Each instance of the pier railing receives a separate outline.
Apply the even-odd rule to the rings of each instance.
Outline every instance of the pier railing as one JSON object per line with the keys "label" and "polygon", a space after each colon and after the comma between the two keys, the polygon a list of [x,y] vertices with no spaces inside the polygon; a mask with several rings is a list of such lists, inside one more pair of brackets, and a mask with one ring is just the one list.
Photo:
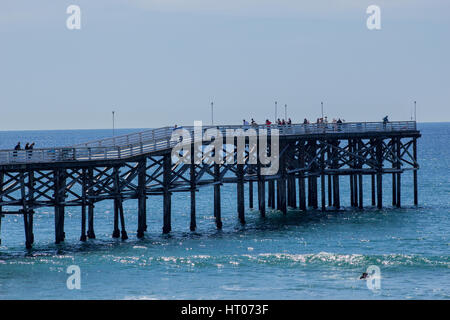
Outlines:
{"label": "pier railing", "polygon": [[[0,150],[0,164],[39,163],[77,161],[122,159],[171,148],[180,141],[171,137],[175,129],[186,129],[192,138],[196,132],[193,126],[186,127],[166,127],[98,140],[88,142],[67,147],[45,148],[29,150]],[[228,130],[235,130],[242,129],[245,134],[259,134],[261,130],[265,130],[269,136],[272,129],[278,129],[280,136],[318,134],[357,133],[370,133],[412,131],[416,131],[416,121],[402,121],[385,123],[378,122],[332,123],[298,124],[286,125],[235,125],[203,126],[201,133],[210,128],[216,128],[225,136]],[[183,141],[187,143],[192,139],[188,139]]]}

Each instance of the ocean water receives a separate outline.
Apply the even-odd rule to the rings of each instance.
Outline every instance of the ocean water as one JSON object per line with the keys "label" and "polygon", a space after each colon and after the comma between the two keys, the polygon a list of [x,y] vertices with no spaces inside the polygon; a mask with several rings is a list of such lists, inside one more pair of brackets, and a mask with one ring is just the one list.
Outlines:
{"label": "ocean water", "polygon": [[[349,208],[348,179],[341,178],[341,199],[345,210],[331,212],[309,211],[305,213],[291,209],[285,217],[278,211],[269,211],[265,219],[261,218],[257,210],[250,210],[246,204],[246,226],[241,226],[237,220],[236,185],[225,185],[222,189],[223,230],[216,231],[213,216],[212,188],[202,188],[197,199],[197,232],[189,232],[189,194],[174,194],[172,202],[172,231],[170,235],[162,235],[162,197],[152,196],[147,200],[148,230],[144,240],[136,239],[137,217],[137,200],[125,202],[124,207],[129,240],[123,241],[110,238],[113,228],[113,201],[98,202],[95,209],[95,228],[97,239],[80,243],[80,208],[66,208],[65,228],[66,241],[59,245],[54,245],[54,219],[52,210],[48,208],[40,209],[35,216],[35,244],[29,252],[24,247],[23,219],[19,216],[7,215],[2,222],[0,254],[0,299],[450,299],[450,152],[448,146],[450,139],[450,123],[419,124],[422,135],[418,142],[419,170],[419,207],[413,207],[412,172],[402,175],[402,209],[391,208],[391,192],[388,175],[384,180],[384,210],[368,207],[362,211]],[[0,149],[13,147],[18,142],[36,141],[36,147],[65,145],[110,136],[111,130],[74,130],[70,131],[38,131],[0,132]],[[381,276],[379,289],[370,291],[365,280],[359,280],[359,276],[370,266],[379,266]],[[68,290],[66,283],[68,278],[67,269],[70,265],[79,265],[81,272],[81,290]],[[365,204],[370,204],[369,178],[365,178]],[[119,134],[135,130],[117,130]]]}

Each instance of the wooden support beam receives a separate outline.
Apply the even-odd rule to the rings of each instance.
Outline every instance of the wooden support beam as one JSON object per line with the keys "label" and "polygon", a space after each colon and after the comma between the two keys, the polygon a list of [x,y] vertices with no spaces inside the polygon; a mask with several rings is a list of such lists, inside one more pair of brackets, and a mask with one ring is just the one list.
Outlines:
{"label": "wooden support beam", "polygon": [[214,164],[214,181],[218,183],[214,185],[214,215],[217,229],[222,229],[221,211],[221,207],[220,180],[220,165],[218,164]]}
{"label": "wooden support beam", "polygon": [[145,192],[146,184],[146,157],[139,161],[137,171],[138,169],[138,185],[137,189],[138,205],[138,219],[137,238],[141,239],[144,237],[144,233],[146,228],[146,196]]}
{"label": "wooden support beam", "polygon": [[243,170],[244,166],[243,164],[237,164],[237,180],[238,178],[237,187],[237,202],[238,216],[241,223],[241,224],[245,224],[245,220],[244,189],[244,174]]}
{"label": "wooden support beam", "polygon": [[382,141],[377,139],[376,143],[376,147],[377,169],[377,205],[378,209],[381,209],[383,200],[382,199],[383,192],[382,187],[382,176],[383,158]]}
{"label": "wooden support beam", "polygon": [[305,185],[305,179],[302,173],[300,173],[298,179],[299,198],[299,209],[305,211],[306,211],[307,207],[306,206],[306,199],[305,192],[306,194]]}
{"label": "wooden support beam", "polygon": [[340,207],[340,195],[339,180],[339,176],[337,175],[333,175],[333,205],[335,209],[339,209]]}
{"label": "wooden support beam", "polygon": [[258,181],[258,197],[259,209],[261,216],[261,217],[265,217],[266,212],[265,203],[265,182],[264,177],[261,177]]}
{"label": "wooden support beam", "polygon": [[[257,151],[257,180],[258,186],[257,184],[258,190],[258,206],[260,213],[261,217],[265,218],[266,212],[266,206],[265,199],[266,195],[265,186],[265,176],[261,175],[261,163],[260,161],[261,147],[258,140]],[[273,182],[273,181],[269,181],[268,184],[268,197],[269,207],[274,204],[273,203],[271,195],[272,194],[270,193],[274,191]]]}
{"label": "wooden support beam", "polygon": [[[3,191],[4,171],[0,171],[0,202],[4,201],[3,200],[3,197],[1,195]],[[3,215],[1,212],[2,212],[2,207],[0,204],[0,246],[1,244],[2,239],[1,236],[1,227]]]}
{"label": "wooden support beam", "polygon": [[81,212],[81,230],[80,241],[84,242],[87,240],[86,229],[86,215],[87,195],[87,171],[84,167],[81,172],[82,193],[81,195],[82,199]]}
{"label": "wooden support beam", "polygon": [[[280,203],[279,210],[281,210],[283,214],[287,214],[286,189],[286,156],[284,155],[280,155],[279,160],[279,168],[281,175],[281,177],[277,182],[279,186],[279,191],[280,195],[279,198]],[[280,145],[280,149],[282,150],[282,145]]]}
{"label": "wooden support beam", "polygon": [[[332,177],[329,173],[327,176],[328,195],[328,206],[330,206],[330,208],[333,204],[332,199]],[[328,147],[327,150],[327,162],[331,163],[332,158],[331,157],[331,147]]]}
{"label": "wooden support beam", "polygon": [[293,174],[289,174],[288,177],[289,187],[288,192],[290,196],[290,199],[289,206],[293,208],[297,208],[296,193],[296,186],[295,175]]}
{"label": "wooden support beam", "polygon": [[321,176],[321,210],[324,211],[326,210],[326,193],[325,188],[326,190],[325,181],[325,176],[323,173]]}
{"label": "wooden support beam", "polygon": [[26,188],[24,175],[26,174],[22,171],[20,171],[20,186],[21,194],[22,206],[22,210],[24,222],[25,244],[27,249],[30,249],[32,246],[29,223],[29,216],[28,211],[27,196],[25,188]]}
{"label": "wooden support beam", "polygon": [[[30,170],[29,172],[28,170],[28,206],[33,204],[34,200],[34,183],[35,185],[34,178],[34,171]],[[28,210],[28,221],[29,233],[30,243],[33,244],[34,242],[33,222],[34,218],[34,211],[30,210]]]}
{"label": "wooden support beam", "polygon": [[325,176],[324,172],[325,166],[325,152],[321,151],[321,157],[320,155],[321,163],[321,210],[324,211],[326,210],[326,195]]}
{"label": "wooden support beam", "polygon": [[316,209],[318,208],[318,178],[317,176],[313,176],[312,178],[313,186],[313,208]]}
{"label": "wooden support beam", "polygon": [[276,181],[276,208],[277,210],[281,210],[281,202],[282,190],[281,192],[282,184],[282,178],[278,178]]}
{"label": "wooden support beam", "polygon": [[288,207],[292,207],[292,189],[290,176],[288,173],[287,178],[287,205]]}
{"label": "wooden support beam", "polygon": [[63,241],[65,237],[64,232],[64,207],[63,203],[65,200],[65,195],[66,181],[65,172],[61,169],[55,169],[54,172],[54,182],[55,204],[55,243],[58,244]]}
{"label": "wooden support beam", "polygon": [[313,177],[309,176],[307,178],[307,185],[308,191],[307,193],[308,207],[312,207],[313,206],[312,189],[312,178]]}
{"label": "wooden support beam", "polygon": [[167,154],[169,155],[164,155],[163,162],[163,219],[163,233],[166,234],[171,231],[171,194],[169,190],[170,186],[171,170],[171,154]]}
{"label": "wooden support beam", "polygon": [[123,201],[121,197],[119,200],[119,210],[121,226],[121,239],[123,240],[127,240],[128,238],[125,226],[125,222],[123,206]]}
{"label": "wooden support beam", "polygon": [[[361,174],[358,175],[359,191],[359,209],[363,209],[363,175]],[[364,148],[362,141],[360,140],[358,143],[358,147],[360,151]],[[362,160],[358,160],[358,168],[362,169]]]}
{"label": "wooden support beam", "polygon": [[[305,180],[304,173],[299,171],[298,176],[298,181],[299,203],[299,209],[303,211],[307,211],[306,200],[306,195]],[[300,169],[305,167],[305,146],[304,141],[299,141],[298,146],[298,152],[297,156]]]}
{"label": "wooden support beam", "polygon": [[94,189],[93,184],[94,186],[93,177],[93,171],[92,167],[87,169],[87,183],[88,191],[87,189],[88,199],[88,228],[87,235],[89,239],[95,239],[94,222],[94,202],[93,198],[94,194]]}
{"label": "wooden support beam", "polygon": [[248,189],[249,191],[249,208],[252,209],[253,209],[254,206],[253,201],[253,181],[249,181]]}
{"label": "wooden support beam", "polygon": [[[392,175],[392,206],[396,206],[397,205],[397,201],[396,196],[397,196],[396,175],[394,172]],[[397,145],[395,137],[391,139],[392,157],[392,168],[397,168],[397,161],[395,158],[397,155],[396,149]]]}
{"label": "wooden support beam", "polygon": [[[396,205],[399,209],[401,206],[401,173],[399,172],[397,174],[397,178],[396,185],[397,183],[396,198]],[[401,156],[401,139],[397,137],[396,142],[397,163],[396,167],[399,171],[401,169],[401,160],[400,162]]]}
{"label": "wooden support beam", "polygon": [[375,206],[376,204],[376,192],[375,175],[373,174],[371,174],[371,202],[372,206]]}
{"label": "wooden support beam", "polygon": [[191,151],[190,156],[191,154],[190,173],[190,231],[195,231],[196,229],[196,186],[195,155],[195,147],[193,143],[191,146]]}
{"label": "wooden support beam", "polygon": [[114,187],[114,193],[115,191],[113,206],[114,204],[114,227],[112,237],[115,238],[119,238],[120,236],[119,223],[119,205],[120,207],[119,194],[120,190],[119,189],[119,176],[117,167],[114,167],[113,171]]}
{"label": "wooden support beam", "polygon": [[417,206],[418,204],[418,190],[417,171],[418,167],[417,162],[418,164],[417,157],[417,139],[415,138],[413,138],[413,151],[414,169],[416,170],[413,170],[413,189],[414,201],[414,205]]}
{"label": "wooden support beam", "polygon": [[[350,188],[349,186],[350,201],[351,207],[354,207],[355,205],[354,198],[355,200],[354,187],[354,183],[353,174],[349,174],[349,182]],[[352,169],[354,169],[353,162],[353,158],[351,155],[352,152],[354,151],[353,148],[352,140],[349,139],[348,142],[348,150],[350,154],[349,156],[349,167]]]}
{"label": "wooden support beam", "polygon": [[268,183],[268,207],[272,209],[275,209],[275,181],[271,180],[269,180]]}

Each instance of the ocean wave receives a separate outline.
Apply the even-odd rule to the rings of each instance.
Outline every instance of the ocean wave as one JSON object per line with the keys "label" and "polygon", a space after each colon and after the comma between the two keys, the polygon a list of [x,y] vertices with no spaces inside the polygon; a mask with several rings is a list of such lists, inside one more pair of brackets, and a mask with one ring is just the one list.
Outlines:
{"label": "ocean wave", "polygon": [[230,267],[242,267],[254,265],[261,265],[291,267],[306,266],[316,266],[354,268],[366,267],[370,265],[376,265],[382,267],[431,267],[450,268],[450,256],[425,256],[409,254],[390,254],[374,255],[352,254],[342,254],[323,252],[318,253],[295,254],[285,253],[269,253],[253,254],[231,255],[208,255],[170,256],[110,257],[115,263],[130,264],[149,265],[156,264],[170,266],[209,267],[219,268]]}

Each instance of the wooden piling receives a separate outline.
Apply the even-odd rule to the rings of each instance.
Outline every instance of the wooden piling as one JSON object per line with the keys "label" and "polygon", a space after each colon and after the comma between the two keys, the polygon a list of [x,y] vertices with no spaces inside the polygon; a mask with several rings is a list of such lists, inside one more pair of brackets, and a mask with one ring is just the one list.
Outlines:
{"label": "wooden piling", "polygon": [[289,206],[292,208],[297,208],[296,193],[296,186],[295,175],[293,174],[289,174],[288,177],[288,186],[289,202]]}
{"label": "wooden piling", "polygon": [[[3,190],[4,176],[4,172],[0,171],[0,202],[4,201],[3,200],[2,194]],[[2,239],[1,236],[1,227],[3,215],[2,212],[2,207],[0,204],[0,246],[1,244]]]}
{"label": "wooden piling", "polygon": [[260,177],[262,178],[258,179],[258,197],[259,209],[261,216],[261,217],[265,217],[266,213],[265,200],[265,182],[264,177]]}
{"label": "wooden piling", "polygon": [[144,237],[144,233],[146,224],[146,158],[139,161],[137,171],[138,169],[138,185],[137,189],[138,203],[138,219],[137,238],[141,239]]}
{"label": "wooden piling", "polygon": [[[332,177],[329,173],[327,176],[328,198],[328,206],[330,206],[330,208],[333,204],[332,199]],[[330,145],[327,149],[327,162],[330,163],[332,159],[331,154],[332,151]],[[330,143],[329,141],[328,143]]]}
{"label": "wooden piling", "polygon": [[413,180],[413,189],[414,201],[414,205],[417,206],[418,204],[418,191],[417,172],[418,168],[417,155],[417,139],[415,138],[413,138],[413,155],[414,161]]}
{"label": "wooden piling", "polygon": [[[33,205],[34,201],[34,183],[35,185],[34,178],[34,171],[30,170],[29,172],[28,170],[28,199],[29,205]],[[34,210],[28,210],[28,214],[29,235],[31,244],[35,243],[34,242],[33,222],[34,218]]]}
{"label": "wooden piling", "polygon": [[114,209],[113,207],[114,213],[114,222],[112,238],[118,238],[120,237],[119,222],[119,205],[120,207],[119,198],[120,194],[118,193],[120,192],[119,185],[118,168],[114,166],[113,170],[114,188],[114,198],[113,203]]}
{"label": "wooden piling", "polygon": [[86,229],[86,215],[87,195],[87,172],[85,168],[81,169],[81,182],[82,186],[81,199],[82,202],[81,207],[81,230],[80,241],[84,242],[87,240]]}
{"label": "wooden piling", "polygon": [[[299,204],[299,209],[305,212],[307,208],[306,203],[306,195],[305,180],[304,173],[305,172],[301,171],[298,174],[298,182]],[[298,154],[297,156],[300,169],[305,167],[305,145],[304,141],[300,141],[298,145]]]}
{"label": "wooden piling", "polygon": [[271,180],[269,180],[268,183],[268,207],[272,209],[275,209],[275,181]]}
{"label": "wooden piling", "polygon": [[324,211],[326,210],[326,191],[325,180],[325,176],[322,172],[321,177],[321,210]]}
{"label": "wooden piling", "polygon": [[63,202],[65,201],[65,174],[62,169],[58,169],[54,171],[54,175],[55,209],[55,243],[58,244],[64,240],[64,206]]}
{"label": "wooden piling", "polygon": [[[278,180],[279,188],[279,194],[280,192],[279,199],[280,203],[279,210],[281,210],[283,214],[287,214],[287,206],[286,197],[287,193],[286,186],[286,156],[280,154],[279,161],[279,172],[281,175],[280,179]],[[280,145],[280,149],[282,149],[282,145]]]}
{"label": "wooden piling", "polygon": [[[392,206],[396,206],[397,202],[396,195],[397,197],[396,174],[397,173],[392,173]],[[397,161],[396,156],[397,158],[396,146],[397,148],[396,139],[394,138],[391,139],[392,161],[392,168],[394,168],[394,170],[397,166]]]}
{"label": "wooden piling", "polygon": [[171,194],[170,190],[171,168],[171,154],[166,154],[163,158],[163,233],[166,234],[171,231]]}
{"label": "wooden piling", "polygon": [[305,179],[302,172],[301,174],[300,172],[298,179],[299,198],[299,209],[303,211],[306,211],[307,207],[306,206],[306,199],[305,192],[306,194],[305,185]]}
{"label": "wooden piling", "polygon": [[32,245],[29,222],[29,214],[27,198],[26,192],[25,188],[26,188],[24,175],[26,174],[22,171],[20,171],[20,186],[22,202],[22,211],[24,222],[25,243],[27,249],[31,249]]}
{"label": "wooden piling", "polygon": [[215,180],[214,189],[214,215],[217,229],[222,229],[221,210],[221,205],[220,184],[220,165],[218,164],[214,164],[214,182]]}
{"label": "wooden piling", "polygon": [[87,235],[89,239],[94,239],[96,238],[94,228],[94,203],[93,199],[94,193],[94,186],[93,169],[88,167],[87,172],[87,183],[88,191],[87,189],[88,199],[87,197],[88,205],[88,228]]}
{"label": "wooden piling", "polygon": [[190,231],[195,231],[196,229],[196,176],[195,165],[196,167],[195,160],[195,148],[193,143],[191,146],[191,150],[190,177]]}
{"label": "wooden piling", "polygon": [[[363,209],[363,176],[360,172],[358,175],[359,191],[359,209]],[[363,162],[360,158],[358,161],[358,167],[361,171],[362,170]],[[359,141],[358,146],[359,150],[361,150],[363,149],[363,145],[362,141]]]}
{"label": "wooden piling", "polygon": [[122,196],[119,200],[119,211],[121,227],[121,239],[124,240],[128,239],[128,238],[125,226],[125,222],[123,206],[123,201]]}
{"label": "wooden piling", "polygon": [[396,148],[397,162],[396,167],[398,171],[397,174],[397,179],[396,183],[397,187],[396,194],[396,205],[399,209],[401,206],[401,171],[400,173],[401,167],[401,160],[400,162],[401,156],[401,139],[399,138],[397,138],[396,144],[397,144]]}
{"label": "wooden piling", "polygon": [[244,165],[238,163],[237,166],[237,201],[238,217],[240,221],[241,224],[245,224],[245,209],[244,200],[245,202],[244,195]]}
{"label": "wooden piling", "polygon": [[372,206],[375,206],[376,204],[376,192],[375,175],[373,174],[371,174],[371,202]]}
{"label": "wooden piling", "polygon": [[250,180],[249,183],[249,188],[248,186],[249,194],[249,208],[252,209],[253,209],[254,206],[253,201],[253,181]]}
{"label": "wooden piling", "polygon": [[[354,207],[355,205],[355,200],[354,202],[355,197],[354,190],[354,176],[351,172],[349,175],[349,185],[350,185],[349,189],[350,199],[350,203],[351,207]],[[353,162],[353,157],[351,154],[353,151],[353,147],[352,140],[349,139],[348,142],[348,150],[350,154],[349,157],[349,165],[350,169],[354,169]]]}
{"label": "wooden piling", "polygon": [[383,195],[382,186],[382,176],[383,160],[382,156],[383,154],[382,145],[382,141],[378,140],[376,142],[376,148],[377,168],[377,172],[376,176],[377,184],[377,208],[380,209],[382,208],[382,193]]}

